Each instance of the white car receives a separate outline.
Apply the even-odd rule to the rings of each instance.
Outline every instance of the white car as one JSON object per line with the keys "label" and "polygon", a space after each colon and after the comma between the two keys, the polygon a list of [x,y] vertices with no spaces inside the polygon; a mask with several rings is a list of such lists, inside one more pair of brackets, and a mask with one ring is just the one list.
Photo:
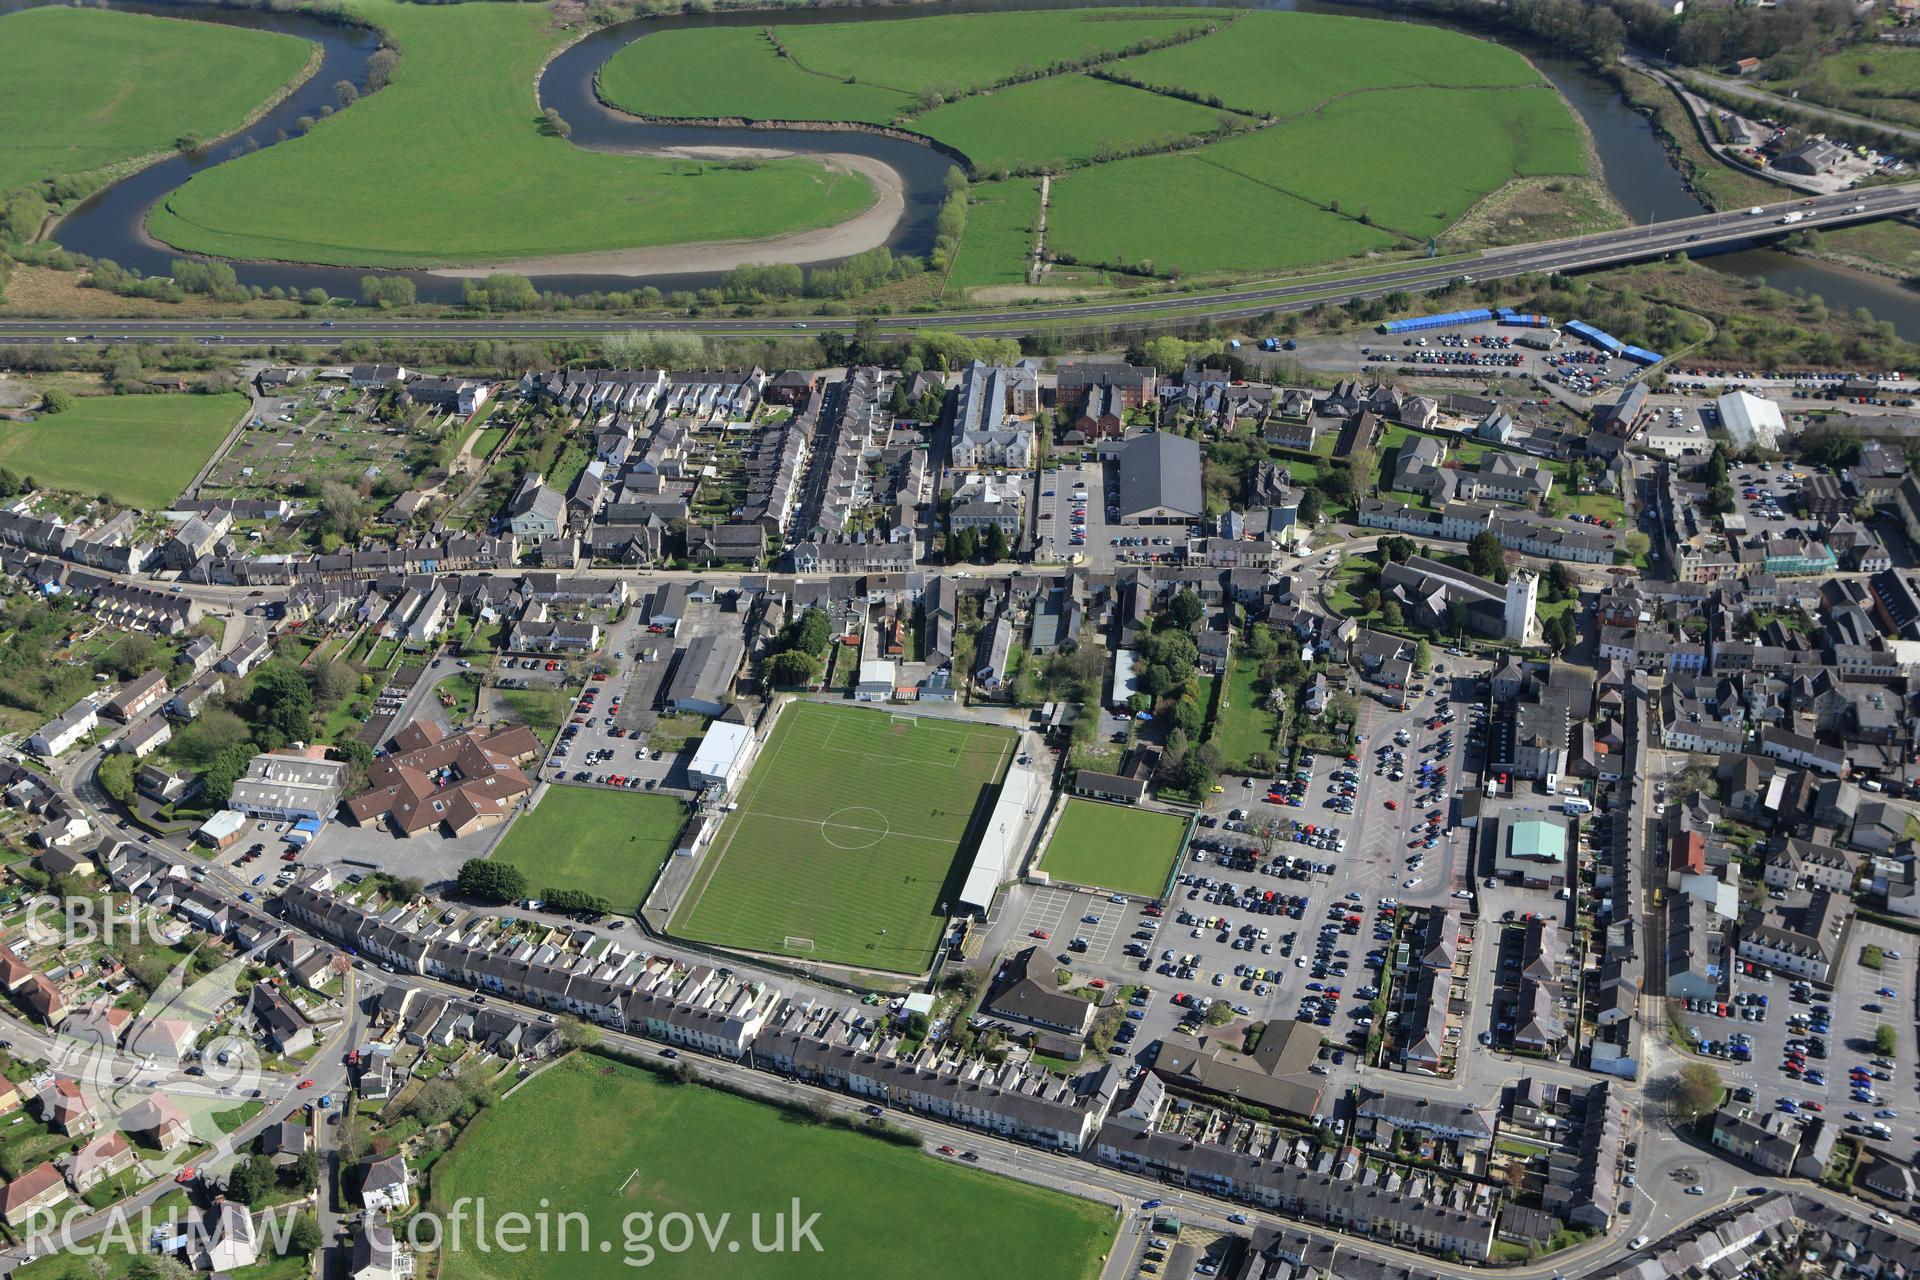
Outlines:
{"label": "white car", "polygon": [[1649,1237],[1643,1234],[1635,1237],[1629,1243],[1630,1250],[1639,1250],[1644,1248],[1649,1242]]}
{"label": "white car", "polygon": [[1453,892],[1452,897],[1456,899],[1469,900],[1472,896],[1471,892],[1466,890],[1458,890]]}

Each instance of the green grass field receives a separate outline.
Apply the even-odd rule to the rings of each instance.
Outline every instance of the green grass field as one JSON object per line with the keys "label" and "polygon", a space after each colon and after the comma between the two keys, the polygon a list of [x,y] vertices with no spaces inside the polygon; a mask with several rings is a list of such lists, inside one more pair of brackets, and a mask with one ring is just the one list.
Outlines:
{"label": "green grass field", "polygon": [[[585,1215],[588,1242],[572,1249],[450,1250],[442,1254],[444,1280],[613,1280],[640,1274],[720,1280],[733,1277],[827,1280],[909,1273],[918,1280],[971,1280],[979,1276],[1016,1275],[1034,1280],[1094,1280],[1115,1230],[1109,1209],[845,1130],[811,1124],[777,1109],[706,1087],[668,1083],[646,1071],[579,1055],[552,1068],[476,1119],[433,1170],[434,1201],[532,1207],[542,1202]],[[724,1230],[740,1247],[670,1253],[658,1247],[660,1237],[635,1242],[637,1214],[647,1214],[649,1226],[673,1213],[730,1219]],[[772,1218],[789,1214],[797,1196],[802,1220],[816,1213],[817,1253],[810,1245],[774,1255],[755,1252],[749,1222],[760,1214],[762,1242],[773,1240]]]}
{"label": "green grass field", "polygon": [[979,171],[1044,168],[1054,170],[1101,155],[1169,143],[1214,131],[1236,117],[1203,106],[1082,75],[1049,77],[959,100],[917,117],[912,127],[961,151]]}
{"label": "green grass field", "polygon": [[894,972],[920,972],[929,963],[945,922],[939,906],[956,892],[1011,752],[1014,736],[1005,729],[923,717],[909,719],[881,711],[795,701],[785,709],[670,925],[670,932],[693,940]]}
{"label": "green grass field", "polygon": [[870,207],[876,196],[868,180],[796,158],[737,168],[705,161],[598,153],[543,133],[533,92],[537,69],[568,33],[552,27],[545,7],[507,3],[426,6],[391,0],[352,0],[352,9],[389,32],[404,53],[401,73],[389,87],[318,123],[312,133],[199,173],[150,214],[149,231],[171,245],[208,254],[351,265],[488,264],[541,255],[725,239],[752,239],[843,222]]}
{"label": "green grass field", "polygon": [[1186,821],[1175,815],[1072,797],[1056,827],[1039,867],[1055,880],[1091,885],[1140,897],[1159,897],[1174,862],[1179,856]]}
{"label": "green grass field", "polygon": [[749,119],[822,120],[885,123],[913,105],[912,95],[868,83],[849,84],[844,79],[812,72],[779,55],[763,30],[741,27],[671,29],[636,40],[609,59],[598,74],[598,92],[605,101],[637,114],[674,118],[742,117]]}
{"label": "green grass field", "polygon": [[1237,654],[1230,661],[1224,702],[1215,718],[1212,741],[1229,767],[1245,767],[1250,756],[1256,753],[1272,754],[1275,733],[1278,726],[1276,715],[1265,706],[1264,698],[1256,688],[1260,664]]}
{"label": "green grass field", "polygon": [[0,422],[0,464],[41,485],[93,495],[105,492],[118,502],[150,510],[162,508],[176,499],[245,411],[250,401],[242,394],[211,395],[171,394],[79,397],[67,412],[41,416],[33,423]]}
{"label": "green grass field", "polygon": [[[601,77],[604,96],[630,110],[661,115],[825,119],[896,123],[964,153],[979,176],[1047,169],[1056,174],[1046,247],[1063,261],[1166,276],[1281,269],[1390,251],[1412,252],[1514,178],[1585,173],[1584,143],[1566,103],[1511,49],[1440,28],[1354,17],[1265,12],[1092,11],[870,18],[856,23],[667,32],[638,41],[613,58]],[[1029,225],[1022,208],[976,206],[948,283],[955,290],[1022,283]],[[1132,89],[1060,65],[1083,51],[1122,52],[1144,36],[1176,43],[1104,62],[1107,71],[1150,88]],[[1255,116],[1275,122],[1243,136],[1197,145],[1224,122],[1246,123]],[[1170,143],[1184,150],[1129,159],[1113,157]]]}
{"label": "green grass field", "polygon": [[1037,180],[1022,178],[974,186],[966,231],[949,273],[949,285],[956,288],[1019,285],[1026,281],[1026,265],[1032,252],[1033,234],[1039,215],[1039,189]]}
{"label": "green grass field", "polygon": [[534,893],[550,888],[585,890],[608,898],[620,913],[635,911],[687,820],[683,803],[671,797],[598,788],[551,786],[533,811],[517,819],[492,857],[523,870]]}
{"label": "green grass field", "polygon": [[1222,143],[1198,151],[1129,159],[1072,172],[1054,181],[1046,244],[1051,254],[1082,262],[1131,266],[1169,275],[1284,268],[1351,257],[1394,247],[1395,239],[1386,232],[1328,212],[1231,171],[1213,160],[1209,154]]}
{"label": "green grass field", "polygon": [[[1255,11],[1207,37],[1119,62],[1114,72],[1148,85],[1185,90],[1216,99],[1229,108],[1284,118],[1319,108],[1342,96],[1403,87],[1507,87],[1540,83],[1540,78],[1523,57],[1499,45],[1436,27],[1355,17]],[[1402,123],[1416,123],[1420,117],[1409,115]]]}
{"label": "green grass field", "polygon": [[81,174],[154,152],[171,150],[184,134],[210,139],[237,128],[252,111],[303,70],[310,54],[307,42],[282,34],[123,12],[51,6],[0,16],[0,193],[59,174]]}
{"label": "green grass field", "polygon": [[1801,73],[1789,79],[1775,82],[1770,87],[1782,93],[1797,93],[1800,98],[1908,126],[1920,126],[1920,48],[1858,43],[1812,61]]}
{"label": "green grass field", "polygon": [[610,59],[599,74],[598,89],[604,100],[627,111],[654,116],[887,122],[918,107],[923,91],[950,97],[1071,59],[1119,54],[1136,45],[1197,30],[1220,16],[1187,10],[1109,10],[1093,9],[933,16],[894,20],[883,14],[856,22],[775,26],[771,28],[734,27],[664,31],[633,42]]}
{"label": "green grass field", "polygon": [[856,77],[915,96],[929,87],[948,93],[981,87],[1072,60],[1120,53],[1145,41],[1157,41],[1199,31],[1226,16],[1212,11],[1170,7],[1161,9],[1098,9],[945,15],[891,20],[782,27],[778,33],[796,61],[811,71],[839,79]]}

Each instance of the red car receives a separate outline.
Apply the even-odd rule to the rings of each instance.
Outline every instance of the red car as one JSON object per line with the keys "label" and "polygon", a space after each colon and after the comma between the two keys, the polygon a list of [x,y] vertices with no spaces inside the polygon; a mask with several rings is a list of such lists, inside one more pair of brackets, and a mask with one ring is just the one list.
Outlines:
{"label": "red car", "polygon": [[314,1082],[311,1078],[300,1080],[296,1088],[300,1090],[306,1090],[310,1089],[314,1086]]}
{"label": "red car", "polygon": [[197,1175],[197,1169],[191,1166],[181,1170],[176,1176],[175,1182],[184,1185],[193,1181]]}
{"label": "red car", "polygon": [[1399,806],[1397,801],[1389,799],[1385,803],[1385,807],[1389,810],[1398,810]]}
{"label": "red car", "polygon": [[1049,932],[1044,930],[1036,929],[1030,932],[1030,937],[1040,940],[1049,940],[1050,936]]}
{"label": "red car", "polygon": [[949,1145],[943,1145],[938,1148],[938,1153],[947,1156],[955,1156],[959,1154],[954,1148]]}
{"label": "red car", "polygon": [[1164,913],[1162,908],[1157,906],[1144,907],[1144,914],[1150,917],[1161,917]]}

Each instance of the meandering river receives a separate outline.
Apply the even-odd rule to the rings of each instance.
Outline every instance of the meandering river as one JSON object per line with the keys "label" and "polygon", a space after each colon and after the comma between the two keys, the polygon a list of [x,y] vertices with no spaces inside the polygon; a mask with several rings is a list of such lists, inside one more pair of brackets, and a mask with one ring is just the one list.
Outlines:
{"label": "meandering river", "polygon": [[[594,74],[620,47],[658,32],[688,27],[765,24],[765,11],[640,18],[595,30],[554,57],[540,76],[538,99],[568,119],[574,144],[598,149],[652,151],[675,147],[714,146],[863,155],[900,174],[906,206],[886,243],[900,253],[925,253],[931,246],[949,157],[915,142],[856,131],[768,130],[728,126],[668,126],[634,120],[607,109],[594,94]],[[114,0],[112,7],[181,16],[297,35],[320,45],[324,62],[315,75],[250,128],[199,153],[172,156],[99,191],[61,221],[54,238],[68,249],[160,275],[179,254],[145,234],[146,213],[198,171],[296,135],[300,117],[319,115],[341,79],[364,88],[368,60],[378,41],[366,28],[328,24],[305,14],[226,9],[200,4]],[[1594,138],[1606,187],[1637,222],[1702,212],[1645,119],[1630,109],[1613,87],[1575,59],[1528,53],[1584,121]],[[1886,279],[1771,250],[1752,249],[1705,258],[1709,265],[1782,288],[1820,294],[1831,307],[1867,308],[1912,341],[1920,341],[1920,294]],[[361,276],[403,273],[413,279],[423,300],[457,300],[460,282],[425,273],[240,261],[233,263],[242,283],[358,296]],[[949,0],[943,3],[876,9],[797,8],[777,15],[782,24],[859,20],[884,21],[931,14],[1116,3],[1109,0]],[[636,279],[628,276],[538,275],[539,287],[571,293],[631,289],[647,283],[667,291],[709,286],[718,278],[710,273]],[[1231,6],[1366,15],[1369,6],[1306,0],[1258,0]],[[34,0],[0,0],[0,14],[29,6]]]}

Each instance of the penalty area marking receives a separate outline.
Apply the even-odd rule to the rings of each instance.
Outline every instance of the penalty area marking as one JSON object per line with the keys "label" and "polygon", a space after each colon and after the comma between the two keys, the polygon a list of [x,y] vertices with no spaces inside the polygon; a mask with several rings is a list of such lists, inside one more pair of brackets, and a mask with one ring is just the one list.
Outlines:
{"label": "penalty area marking", "polygon": [[813,940],[809,937],[787,935],[783,937],[783,946],[789,950],[811,952],[813,948]]}

